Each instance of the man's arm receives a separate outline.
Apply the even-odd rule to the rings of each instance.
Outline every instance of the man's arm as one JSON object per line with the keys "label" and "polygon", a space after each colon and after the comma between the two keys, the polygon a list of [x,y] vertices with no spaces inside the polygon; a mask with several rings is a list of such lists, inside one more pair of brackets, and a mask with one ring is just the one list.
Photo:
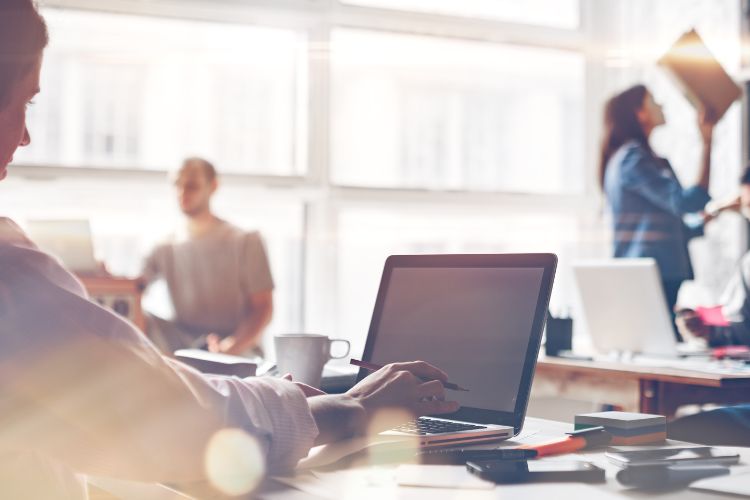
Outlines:
{"label": "man's arm", "polygon": [[704,110],[699,113],[698,125],[703,145],[699,173],[696,185],[708,191],[710,182],[711,166],[711,159],[713,132],[716,122],[711,114]]}
{"label": "man's arm", "polygon": [[240,355],[258,344],[262,333],[265,328],[271,321],[273,314],[273,290],[269,290],[250,294],[248,298],[248,307],[250,312],[240,324],[233,334],[217,343],[212,340],[209,341],[209,349],[214,351],[223,352],[227,354]]}
{"label": "man's arm", "polygon": [[159,255],[162,251],[160,246],[156,246],[144,260],[141,269],[140,275],[136,278],[141,289],[144,290],[160,276],[162,272],[162,270],[159,259]]}

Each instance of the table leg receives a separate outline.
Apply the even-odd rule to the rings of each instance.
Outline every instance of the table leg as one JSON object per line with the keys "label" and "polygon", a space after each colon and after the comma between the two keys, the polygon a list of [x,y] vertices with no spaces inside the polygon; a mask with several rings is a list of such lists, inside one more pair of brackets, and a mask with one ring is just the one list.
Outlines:
{"label": "table leg", "polygon": [[662,414],[661,385],[658,381],[641,379],[639,382],[640,387],[639,406],[641,413],[656,414]]}

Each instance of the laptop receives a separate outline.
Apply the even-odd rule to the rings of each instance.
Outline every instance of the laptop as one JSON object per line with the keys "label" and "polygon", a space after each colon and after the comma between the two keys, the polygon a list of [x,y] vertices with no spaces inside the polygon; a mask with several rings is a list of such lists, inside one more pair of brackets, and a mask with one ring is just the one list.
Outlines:
{"label": "laptop", "polygon": [[583,315],[594,347],[600,354],[639,354],[663,357],[677,357],[680,353],[662,286],[656,261],[650,258],[632,259],[608,259],[578,262],[572,266],[580,296]]}
{"label": "laptop", "polygon": [[[363,361],[381,365],[422,359],[446,371],[450,381],[468,390],[467,392],[447,390],[447,397],[460,403],[461,409],[448,415],[422,417],[380,434],[384,438],[414,436],[422,447],[447,446],[505,439],[518,435],[523,425],[557,262],[556,256],[551,254],[494,255],[423,255],[391,256],[386,261],[363,355]],[[361,369],[357,380],[364,378],[368,372]]]}
{"label": "laptop", "polygon": [[94,274],[98,272],[99,267],[94,255],[93,240],[89,220],[29,220],[26,225],[29,236],[40,249],[58,258],[71,271],[82,274]]}

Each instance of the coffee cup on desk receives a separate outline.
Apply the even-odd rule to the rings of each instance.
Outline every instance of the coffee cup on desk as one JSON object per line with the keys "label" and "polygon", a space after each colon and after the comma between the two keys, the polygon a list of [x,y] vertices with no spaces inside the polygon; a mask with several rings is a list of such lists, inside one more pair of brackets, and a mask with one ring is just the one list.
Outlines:
{"label": "coffee cup on desk", "polygon": [[[315,387],[320,387],[323,369],[328,360],[344,358],[350,353],[350,342],[343,339],[331,339],[324,335],[297,333],[275,335],[274,340],[278,372],[283,375],[288,373],[292,375],[293,380]],[[344,353],[336,356],[332,355],[332,348],[335,343],[344,343],[346,347]]]}

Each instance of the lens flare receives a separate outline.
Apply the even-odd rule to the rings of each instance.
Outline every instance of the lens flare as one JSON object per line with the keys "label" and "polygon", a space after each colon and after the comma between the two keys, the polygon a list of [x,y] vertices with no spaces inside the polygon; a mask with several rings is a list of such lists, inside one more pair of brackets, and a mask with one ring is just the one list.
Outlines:
{"label": "lens flare", "polygon": [[261,447],[253,437],[241,429],[224,429],[215,433],[209,442],[205,456],[205,465],[207,478],[214,488],[227,495],[235,496],[247,494],[256,488],[263,478],[265,471],[265,461]]}
{"label": "lens flare", "polygon": [[419,448],[419,443],[417,437],[407,436],[396,436],[385,434],[378,434],[382,431],[387,430],[414,419],[413,415],[402,409],[391,408],[378,411],[371,419],[367,435],[370,441],[368,448],[367,462],[371,465],[375,465],[391,463],[397,458],[400,463],[408,463],[416,459],[416,454]]}

